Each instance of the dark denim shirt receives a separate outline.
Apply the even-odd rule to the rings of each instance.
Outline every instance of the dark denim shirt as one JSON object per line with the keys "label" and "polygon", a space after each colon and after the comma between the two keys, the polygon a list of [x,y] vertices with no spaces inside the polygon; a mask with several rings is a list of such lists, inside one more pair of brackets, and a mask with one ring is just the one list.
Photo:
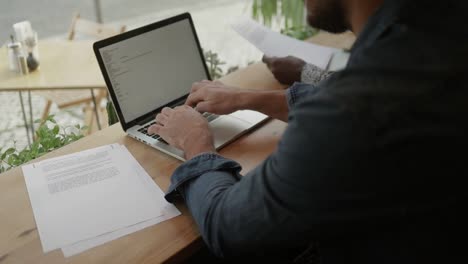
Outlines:
{"label": "dark denim shirt", "polygon": [[242,167],[234,161],[212,153],[201,154],[181,165],[174,173],[166,198],[170,202],[182,197],[191,212],[207,245],[217,256],[236,257],[244,255],[272,256],[316,242],[322,263],[468,263],[465,247],[466,233],[467,185],[463,183],[468,175],[468,70],[468,29],[464,20],[468,13],[464,1],[387,0],[371,18],[354,45],[347,67],[315,87],[304,84],[294,84],[288,91],[289,115],[287,128],[275,152],[243,178],[239,173]]}

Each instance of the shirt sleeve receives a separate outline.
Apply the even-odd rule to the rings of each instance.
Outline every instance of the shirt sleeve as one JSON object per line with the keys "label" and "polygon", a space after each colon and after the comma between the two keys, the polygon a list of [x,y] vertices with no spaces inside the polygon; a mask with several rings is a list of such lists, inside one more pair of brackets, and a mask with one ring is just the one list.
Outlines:
{"label": "shirt sleeve", "polygon": [[327,79],[329,76],[333,74],[333,72],[325,70],[322,69],[312,64],[305,64],[302,70],[301,75],[301,82],[310,84],[315,85],[316,85],[323,80]]}
{"label": "shirt sleeve", "polygon": [[306,100],[307,97],[312,95],[316,93],[319,89],[318,90],[318,86],[304,83],[297,83],[297,82],[287,89],[286,95],[288,106],[290,111],[294,109],[296,105],[300,103],[302,101]]}
{"label": "shirt sleeve", "polygon": [[340,176],[347,175],[356,155],[349,156],[350,148],[361,143],[352,136],[353,118],[338,105],[326,100],[302,101],[290,115],[288,126],[275,152],[256,168],[243,177],[239,175],[241,168],[236,162],[214,154],[203,154],[188,161],[179,167],[172,176],[172,183],[165,198],[171,203],[178,196],[184,199],[198,226],[201,234],[208,247],[218,256],[223,257],[239,256],[244,254],[267,255],[279,249],[285,250],[289,247],[297,247],[307,244],[312,237],[327,236],[340,231],[345,220],[354,220],[359,214],[351,213],[347,214],[349,204],[348,193],[339,191]]}

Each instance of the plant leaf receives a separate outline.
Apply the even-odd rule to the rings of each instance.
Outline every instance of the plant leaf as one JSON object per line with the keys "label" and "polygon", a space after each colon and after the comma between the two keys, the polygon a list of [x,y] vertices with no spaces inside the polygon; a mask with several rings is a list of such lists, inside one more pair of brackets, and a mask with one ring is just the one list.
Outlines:
{"label": "plant leaf", "polygon": [[56,120],[54,119],[55,117],[55,115],[49,115],[46,119],[46,121],[50,121],[52,123],[56,124]]}
{"label": "plant leaf", "polygon": [[1,160],[5,160],[6,157],[14,153],[17,150],[14,148],[10,148],[8,149],[4,152],[0,158]]}
{"label": "plant leaf", "polygon": [[61,128],[57,125],[55,125],[52,131],[54,135],[57,135],[59,133],[60,129]]}
{"label": "plant leaf", "polygon": [[17,150],[14,148],[10,148],[8,149],[4,152],[8,155],[9,155],[15,152]]}

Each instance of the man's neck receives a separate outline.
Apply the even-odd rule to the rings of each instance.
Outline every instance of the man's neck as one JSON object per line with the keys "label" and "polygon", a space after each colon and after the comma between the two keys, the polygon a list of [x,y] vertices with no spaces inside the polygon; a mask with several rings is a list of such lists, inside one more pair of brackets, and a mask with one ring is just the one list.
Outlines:
{"label": "man's neck", "polygon": [[352,0],[347,2],[348,4],[347,8],[348,12],[348,20],[350,24],[352,30],[357,37],[361,33],[370,17],[376,12],[379,7],[383,4],[384,0]]}

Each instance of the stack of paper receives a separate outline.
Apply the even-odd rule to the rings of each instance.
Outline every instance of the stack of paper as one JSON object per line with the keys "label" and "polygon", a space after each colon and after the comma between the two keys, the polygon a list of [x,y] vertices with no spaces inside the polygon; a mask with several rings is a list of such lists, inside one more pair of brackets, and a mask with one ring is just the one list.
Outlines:
{"label": "stack of paper", "polygon": [[266,55],[271,56],[279,57],[294,56],[302,59],[307,62],[323,69],[327,69],[327,67],[333,54],[339,50],[337,49],[323,46],[305,42],[289,37],[273,31],[249,18],[245,18],[232,25],[233,29],[243,37],[246,39]]}
{"label": "stack of paper", "polygon": [[164,200],[164,194],[124,146],[117,144],[113,144],[23,166],[23,171],[44,253],[60,248],[66,257],[79,253],[91,248],[174,217],[181,214],[176,208]]}

